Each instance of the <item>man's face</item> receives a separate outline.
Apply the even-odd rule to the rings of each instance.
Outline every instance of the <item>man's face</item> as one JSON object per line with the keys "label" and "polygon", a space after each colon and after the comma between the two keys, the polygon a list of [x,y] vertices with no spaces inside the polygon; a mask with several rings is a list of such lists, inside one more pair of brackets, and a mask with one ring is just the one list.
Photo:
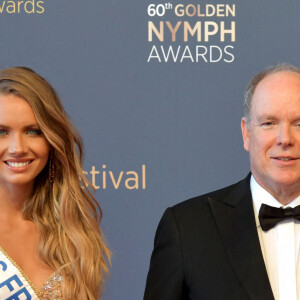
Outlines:
{"label": "man's face", "polygon": [[[256,88],[253,95],[251,107],[251,117],[248,125],[243,117],[241,124],[245,150],[249,152],[250,158],[251,171],[258,183],[278,199],[278,195],[285,194],[288,189],[291,197],[295,197],[300,194],[300,74],[286,71],[282,71],[268,76],[261,81]],[[287,199],[284,201],[289,201],[293,199]]]}

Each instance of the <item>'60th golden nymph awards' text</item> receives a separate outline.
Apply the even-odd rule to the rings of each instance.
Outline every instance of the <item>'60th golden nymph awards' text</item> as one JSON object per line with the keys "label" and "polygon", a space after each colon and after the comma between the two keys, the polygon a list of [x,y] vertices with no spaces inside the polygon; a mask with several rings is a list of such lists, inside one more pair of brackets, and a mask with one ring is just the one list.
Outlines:
{"label": "'60th golden nymph awards' text", "polygon": [[151,45],[148,56],[147,62],[166,63],[170,62],[177,63],[187,62],[198,63],[202,62],[207,63],[216,63],[220,62],[231,63],[235,60],[234,51],[234,44],[236,40],[236,24],[235,20],[236,12],[236,4],[178,4],[174,5],[169,2],[162,4],[149,4],[147,8],[147,14],[150,19],[148,22],[148,41]]}

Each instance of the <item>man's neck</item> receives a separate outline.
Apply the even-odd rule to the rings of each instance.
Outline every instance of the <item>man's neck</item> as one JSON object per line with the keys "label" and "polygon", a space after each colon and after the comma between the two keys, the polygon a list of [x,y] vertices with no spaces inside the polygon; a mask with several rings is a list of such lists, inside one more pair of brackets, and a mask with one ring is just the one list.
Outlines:
{"label": "man's neck", "polygon": [[278,202],[284,206],[286,206],[292,202],[294,200],[300,195],[300,191],[298,187],[297,190],[293,184],[293,186],[289,186],[284,184],[281,185],[277,184],[273,186],[270,186],[259,180],[259,178],[255,177],[256,176],[252,174],[252,175],[256,182],[258,184],[266,191],[274,197]]}

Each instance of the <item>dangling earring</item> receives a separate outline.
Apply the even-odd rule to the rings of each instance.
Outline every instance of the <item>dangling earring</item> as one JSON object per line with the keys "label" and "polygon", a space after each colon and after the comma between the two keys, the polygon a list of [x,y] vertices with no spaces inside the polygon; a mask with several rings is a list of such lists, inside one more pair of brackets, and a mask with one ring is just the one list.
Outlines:
{"label": "dangling earring", "polygon": [[52,151],[50,152],[49,163],[49,175],[48,179],[50,183],[53,183],[55,178],[54,167],[54,165],[52,159]]}

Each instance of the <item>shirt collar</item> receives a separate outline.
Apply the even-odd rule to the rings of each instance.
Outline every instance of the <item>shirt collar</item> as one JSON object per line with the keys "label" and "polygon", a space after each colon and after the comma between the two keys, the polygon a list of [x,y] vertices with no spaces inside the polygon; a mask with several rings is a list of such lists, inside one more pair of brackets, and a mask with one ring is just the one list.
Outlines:
{"label": "shirt collar", "polygon": [[259,227],[260,225],[258,217],[259,210],[262,204],[266,204],[270,206],[277,207],[294,207],[300,204],[300,196],[296,197],[293,201],[286,206],[284,206],[279,202],[256,181],[253,175],[251,175],[250,184],[250,186],[253,202],[256,226]]}

